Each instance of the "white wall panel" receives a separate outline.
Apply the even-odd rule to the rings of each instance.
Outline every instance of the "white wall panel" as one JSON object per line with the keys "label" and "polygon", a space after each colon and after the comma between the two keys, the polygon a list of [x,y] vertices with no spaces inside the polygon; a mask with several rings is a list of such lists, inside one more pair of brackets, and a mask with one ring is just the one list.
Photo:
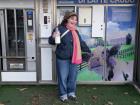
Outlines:
{"label": "white wall panel", "polygon": [[93,6],[92,21],[92,37],[103,37],[104,38],[105,29],[104,16],[104,6],[102,5],[97,5]]}
{"label": "white wall panel", "polygon": [[52,80],[52,48],[41,48],[41,80]]}
{"label": "white wall panel", "polygon": [[36,72],[2,72],[1,75],[2,82],[7,82],[11,81],[16,82],[36,82]]}

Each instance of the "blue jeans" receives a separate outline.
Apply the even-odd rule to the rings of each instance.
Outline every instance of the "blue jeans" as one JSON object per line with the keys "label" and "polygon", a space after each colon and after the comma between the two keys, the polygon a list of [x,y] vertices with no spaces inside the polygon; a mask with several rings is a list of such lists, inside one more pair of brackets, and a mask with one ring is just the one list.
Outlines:
{"label": "blue jeans", "polygon": [[77,64],[73,64],[72,65],[71,60],[63,60],[56,58],[57,75],[58,79],[59,95],[61,97],[67,97],[69,95],[75,95],[76,87],[77,70]]}

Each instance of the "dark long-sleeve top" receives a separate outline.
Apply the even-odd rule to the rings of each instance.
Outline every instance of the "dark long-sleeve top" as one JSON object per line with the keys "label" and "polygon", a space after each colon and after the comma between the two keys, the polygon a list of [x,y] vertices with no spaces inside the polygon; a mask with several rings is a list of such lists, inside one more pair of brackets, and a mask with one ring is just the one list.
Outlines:
{"label": "dark long-sleeve top", "polygon": [[[72,59],[73,51],[73,41],[72,32],[70,31],[62,38],[61,39],[61,43],[57,45],[56,52],[55,50],[56,56],[57,58],[66,60],[67,59]],[[79,37],[81,48],[82,51],[85,52],[91,53],[90,49],[88,47],[84,41],[82,39],[78,31],[76,30],[77,33]],[[67,28],[65,26],[59,25],[58,28],[60,32],[60,37],[66,30],[67,32]],[[52,36],[52,35],[50,36],[48,42],[49,40],[49,44],[55,45],[55,40]],[[52,33],[53,34],[53,33],[55,30],[55,28]]]}

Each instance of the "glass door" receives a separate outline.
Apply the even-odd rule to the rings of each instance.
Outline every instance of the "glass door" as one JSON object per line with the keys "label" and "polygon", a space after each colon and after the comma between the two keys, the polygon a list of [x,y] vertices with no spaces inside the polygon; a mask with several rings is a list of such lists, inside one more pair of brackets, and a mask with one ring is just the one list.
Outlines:
{"label": "glass door", "polygon": [[7,69],[10,70],[18,70],[16,69],[24,70],[25,68],[25,43],[24,39],[25,41],[24,25],[24,14],[23,9],[6,9],[5,11],[5,15],[7,24],[5,25],[7,25],[6,32],[7,30],[6,35],[6,49],[7,53],[6,51],[7,61]]}
{"label": "glass door", "polygon": [[25,22],[24,9],[7,9],[3,10],[0,10],[0,27],[1,25],[0,31],[1,29],[0,36],[0,69],[4,71],[9,71],[20,70],[25,70],[26,68],[25,62],[26,56],[25,51],[26,53],[25,46]]}

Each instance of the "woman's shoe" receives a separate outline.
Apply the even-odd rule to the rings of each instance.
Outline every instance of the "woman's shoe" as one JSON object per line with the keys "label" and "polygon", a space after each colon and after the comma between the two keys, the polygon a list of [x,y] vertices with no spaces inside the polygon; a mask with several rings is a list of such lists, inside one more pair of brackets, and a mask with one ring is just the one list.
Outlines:
{"label": "woman's shoe", "polygon": [[74,95],[72,95],[68,97],[69,99],[73,101],[77,101],[77,97]]}
{"label": "woman's shoe", "polygon": [[68,98],[60,98],[61,101],[65,103],[68,103]]}

